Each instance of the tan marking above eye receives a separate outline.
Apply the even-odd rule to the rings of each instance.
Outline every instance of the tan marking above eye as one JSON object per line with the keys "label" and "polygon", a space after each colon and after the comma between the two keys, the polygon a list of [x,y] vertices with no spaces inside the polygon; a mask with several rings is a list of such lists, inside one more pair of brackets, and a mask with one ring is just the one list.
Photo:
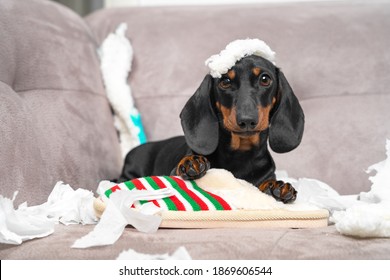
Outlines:
{"label": "tan marking above eye", "polygon": [[230,80],[233,80],[235,78],[236,74],[237,73],[233,70],[229,70],[227,74],[227,75]]}
{"label": "tan marking above eye", "polygon": [[252,73],[256,76],[259,76],[261,72],[261,69],[259,67],[255,67],[252,69]]}

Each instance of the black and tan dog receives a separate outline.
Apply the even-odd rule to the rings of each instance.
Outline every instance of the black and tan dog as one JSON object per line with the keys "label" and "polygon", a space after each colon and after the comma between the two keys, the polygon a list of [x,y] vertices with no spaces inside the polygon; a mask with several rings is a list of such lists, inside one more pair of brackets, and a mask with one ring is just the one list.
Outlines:
{"label": "black and tan dog", "polygon": [[196,179],[202,177],[210,167],[228,169],[235,177],[243,179],[258,187],[262,191],[285,203],[294,201],[296,197],[296,191],[291,185],[275,179],[275,165],[267,147],[267,140],[273,151],[280,153],[291,151],[298,146],[301,141],[304,128],[304,115],[299,103],[283,73],[269,61],[261,57],[252,55],[241,59],[225,74],[220,78],[215,78],[207,74],[197,91],[188,101],[181,112],[181,121],[185,136],[172,138],[164,141],[147,143],[130,151],[126,158],[122,174],[119,181],[124,181],[139,177],[155,175],[178,175],[186,179]]}

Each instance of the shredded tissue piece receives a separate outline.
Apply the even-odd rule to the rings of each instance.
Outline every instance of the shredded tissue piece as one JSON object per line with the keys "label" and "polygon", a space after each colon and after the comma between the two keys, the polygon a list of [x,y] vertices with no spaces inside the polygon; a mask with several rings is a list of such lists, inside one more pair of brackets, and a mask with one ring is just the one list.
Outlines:
{"label": "shredded tissue piece", "polygon": [[61,223],[66,225],[73,224],[94,224],[98,221],[93,211],[93,204],[94,196],[92,192],[82,189],[73,190],[70,186],[59,181],[54,187],[46,203],[36,206],[27,207],[27,203],[21,204],[16,210],[13,203],[17,195],[17,191],[11,200],[0,195],[0,242],[10,244],[20,244],[26,240],[48,236],[54,232],[54,224]]}
{"label": "shredded tissue piece", "polygon": [[358,197],[358,200],[351,206],[343,210],[337,211],[334,212],[332,218],[338,231],[342,234],[363,237],[390,237],[390,140],[386,140],[387,159],[379,163],[373,165],[368,168],[367,173],[370,173],[376,171],[375,175],[369,178],[372,183],[371,190],[368,192],[361,192]]}
{"label": "shredded tissue piece", "polygon": [[[137,210],[132,209],[131,206],[135,201],[160,199],[174,194],[169,188],[153,191],[144,191],[136,190],[129,192],[116,192],[111,194],[110,199],[105,198],[106,207],[99,222],[92,231],[83,237],[75,241],[71,248],[87,248],[95,246],[112,245],[122,234],[124,229],[127,225],[131,225],[141,232],[150,233],[156,232],[161,222],[161,217],[156,214],[161,210],[152,203],[144,203],[141,209]],[[110,186],[110,182],[104,181],[100,183],[98,191],[101,195]]]}
{"label": "shredded tissue piece", "polygon": [[117,260],[190,260],[192,259],[185,247],[181,246],[171,255],[167,254],[146,254],[137,252],[131,249],[122,252],[117,258]]}

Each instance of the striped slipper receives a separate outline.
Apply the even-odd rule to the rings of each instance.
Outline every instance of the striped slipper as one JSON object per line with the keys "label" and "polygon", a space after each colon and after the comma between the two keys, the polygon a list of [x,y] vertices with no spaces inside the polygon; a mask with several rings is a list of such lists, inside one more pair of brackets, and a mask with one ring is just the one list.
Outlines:
{"label": "striped slipper", "polygon": [[[169,188],[174,195],[160,199],[135,201],[131,208],[140,209],[144,203],[152,203],[161,209],[162,222],[160,227],[167,228],[210,228],[233,227],[285,227],[294,228],[325,227],[328,223],[328,211],[323,209],[302,207],[298,205],[285,205],[262,193],[247,183],[230,177],[218,170],[210,170],[206,176],[196,181],[187,181],[175,176],[153,176],[136,179],[115,185],[107,189],[104,193],[105,198],[101,197],[94,199],[94,209],[99,218],[107,207],[104,201],[116,192],[139,190],[155,191]],[[227,188],[224,180],[228,179],[230,183]]]}

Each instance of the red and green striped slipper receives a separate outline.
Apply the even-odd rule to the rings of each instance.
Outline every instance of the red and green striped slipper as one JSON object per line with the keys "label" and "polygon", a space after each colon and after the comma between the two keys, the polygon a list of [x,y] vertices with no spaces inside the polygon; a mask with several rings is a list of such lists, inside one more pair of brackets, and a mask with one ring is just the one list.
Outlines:
{"label": "red and green striped slipper", "polygon": [[150,202],[154,203],[155,205],[163,210],[172,211],[196,211],[219,210],[232,210],[232,206],[228,204],[225,200],[218,196],[202,189],[197,185],[195,181],[187,181],[175,176],[152,176],[132,180],[113,186],[104,193],[109,198],[112,193],[121,190],[160,190],[168,187],[175,193],[172,196],[157,200],[147,201],[143,200],[135,202],[133,207],[136,208],[145,203]]}
{"label": "red and green striped slipper", "polygon": [[[104,195],[109,198],[112,193],[119,191],[146,190],[160,190],[165,188],[169,188],[173,191],[174,195],[161,199],[146,201],[144,200],[136,201],[132,207],[137,208],[146,203],[151,202],[161,209],[162,222],[160,227],[171,228],[210,228],[233,227],[289,227],[294,228],[323,227],[327,226],[328,216],[328,211],[323,209],[307,211],[290,211],[285,209],[259,210],[252,210],[237,209],[230,203],[220,196],[204,190],[194,181],[187,181],[175,176],[152,176],[132,180],[114,186],[105,191]],[[99,218],[105,209],[104,199],[100,198],[95,199],[94,206],[95,212]]]}

